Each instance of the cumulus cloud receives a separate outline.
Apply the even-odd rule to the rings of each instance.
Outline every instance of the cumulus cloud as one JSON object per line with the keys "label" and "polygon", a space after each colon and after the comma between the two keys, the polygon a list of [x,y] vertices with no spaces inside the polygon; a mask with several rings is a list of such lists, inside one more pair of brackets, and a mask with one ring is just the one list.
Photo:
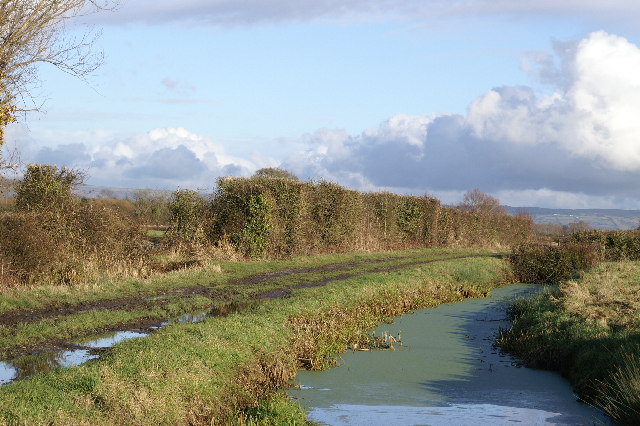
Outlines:
{"label": "cumulus cloud", "polygon": [[379,128],[352,135],[324,130],[309,136],[310,150],[293,155],[284,163],[302,176],[315,177],[321,176],[369,189],[401,189],[405,192],[443,191],[451,194],[475,187],[504,195],[521,204],[523,199],[515,194],[526,194],[565,205],[576,200],[566,194],[578,194],[580,198],[592,202],[598,198],[603,206],[616,202],[639,207],[640,190],[636,184],[640,178],[640,109],[640,49],[624,38],[599,31],[570,46],[556,50],[557,59],[540,61],[540,74],[552,85],[548,93],[539,93],[528,87],[503,87],[490,90],[470,103],[466,115],[420,116],[396,116],[382,123]]}
{"label": "cumulus cloud", "polygon": [[317,19],[376,19],[381,18],[440,19],[450,17],[487,16],[527,16],[576,17],[576,10],[580,10],[582,18],[599,21],[611,19],[633,22],[640,18],[640,12],[634,0],[612,0],[605,2],[598,0],[566,0],[561,2],[550,0],[539,0],[534,2],[527,0],[469,0],[465,1],[453,0],[406,0],[401,2],[393,0],[193,0],[139,0],[124,3],[116,14],[102,14],[99,19],[115,22],[134,21],[152,23],[186,21],[226,25],[249,24],[265,22],[306,21]]}
{"label": "cumulus cloud", "polygon": [[530,88],[503,88],[490,91],[472,103],[469,108],[468,119],[476,135],[482,139],[507,141],[518,144],[556,144],[574,155],[593,159],[617,170],[640,171],[640,125],[636,118],[640,112],[640,76],[637,72],[640,67],[640,48],[623,38],[600,31],[591,34],[570,50],[572,57],[563,59],[561,68],[554,73],[565,77],[558,80],[558,92],[538,98]]}
{"label": "cumulus cloud", "polygon": [[[261,167],[273,164],[267,159],[253,158],[249,159],[237,158],[227,154],[222,144],[182,128],[157,128],[146,133],[125,137],[97,132],[91,133],[81,132],[63,135],[55,134],[32,136],[15,132],[15,137],[21,136],[23,142],[29,139],[28,148],[23,151],[24,162],[46,163],[79,168],[88,171],[89,183],[101,185],[140,188],[145,187],[173,189],[179,186],[193,188],[212,188],[217,177],[230,174],[237,175],[247,175]],[[59,139],[74,140],[71,144],[56,145],[50,141]]]}
{"label": "cumulus cloud", "polygon": [[73,166],[79,164],[85,164],[90,160],[90,156],[88,153],[85,145],[81,143],[75,143],[71,144],[67,144],[52,148],[50,147],[44,147],[37,153],[33,159],[34,163],[52,164],[60,166]]}

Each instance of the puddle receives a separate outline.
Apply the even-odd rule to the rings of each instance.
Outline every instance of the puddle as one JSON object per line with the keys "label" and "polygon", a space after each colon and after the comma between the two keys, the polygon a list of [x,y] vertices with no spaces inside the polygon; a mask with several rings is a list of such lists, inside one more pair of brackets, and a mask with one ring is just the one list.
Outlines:
{"label": "puddle", "polygon": [[103,349],[108,348],[120,342],[136,338],[140,338],[148,336],[148,333],[139,332],[135,331],[118,331],[120,332],[111,333],[100,336],[96,338],[92,338],[88,341],[78,342],[77,345],[89,348],[96,349]]}
{"label": "puddle", "polygon": [[215,307],[208,312],[188,313],[183,315],[172,321],[163,321],[148,328],[146,332],[128,330],[113,332],[91,337],[87,339],[70,343],[70,349],[55,351],[46,351],[41,353],[19,357],[8,361],[0,362],[0,386],[41,373],[46,373],[58,368],[66,368],[83,364],[91,360],[99,359],[101,350],[107,349],[118,343],[128,340],[147,337],[149,333],[165,327],[170,324],[175,323],[184,324],[201,322],[210,317],[220,317],[240,312],[252,306],[256,302],[246,302],[238,303],[234,302]]}
{"label": "puddle", "polygon": [[17,377],[18,373],[17,369],[11,365],[4,362],[0,362],[0,385],[13,381]]}
{"label": "puddle", "polygon": [[338,367],[321,372],[300,371],[295,382],[300,388],[289,390],[289,394],[308,411],[308,419],[321,424],[340,425],[361,425],[382,424],[394,425],[509,424],[567,424],[576,425],[609,424],[608,418],[599,411],[577,401],[569,383],[558,374],[521,367],[518,360],[494,348],[494,338],[500,327],[508,327],[504,298],[527,294],[540,287],[516,285],[493,290],[491,298],[470,300],[417,311],[397,318],[393,324],[384,324],[376,330],[376,334],[402,332],[403,350],[350,352],[343,354]]}
{"label": "puddle", "polygon": [[204,312],[203,313],[195,314],[186,314],[178,318],[177,321],[179,323],[198,323],[204,321],[211,314]]}

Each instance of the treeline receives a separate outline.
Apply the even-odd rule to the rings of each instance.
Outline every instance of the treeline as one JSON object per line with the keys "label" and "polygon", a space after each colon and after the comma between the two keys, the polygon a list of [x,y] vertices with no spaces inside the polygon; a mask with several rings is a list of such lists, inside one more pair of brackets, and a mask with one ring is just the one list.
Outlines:
{"label": "treeline", "polygon": [[[217,190],[210,200],[202,200],[201,217],[195,220],[190,216],[194,210],[183,216],[174,208],[172,229],[178,230],[184,239],[198,234],[214,245],[226,240],[237,250],[247,256],[287,257],[293,255],[362,250],[389,250],[433,246],[460,246],[505,247],[530,238],[531,224],[529,219],[499,214],[466,211],[442,206],[437,199],[429,197],[403,196],[384,192],[366,193],[350,190],[329,182],[300,182],[294,179],[254,177],[250,178],[222,178],[217,181]],[[187,194],[183,192],[174,194],[174,202]],[[200,224],[202,228],[184,225],[195,223]],[[187,228],[192,235],[183,235]]]}
{"label": "treeline", "polygon": [[[284,258],[296,255],[354,251],[378,251],[439,246],[507,247],[527,240],[531,234],[530,218],[444,207],[437,199],[429,197],[402,196],[389,193],[364,193],[347,189],[330,182],[301,182],[294,178],[257,175],[252,178],[220,178],[213,194],[206,196],[192,190],[177,190],[169,197],[143,193],[132,201],[109,199],[83,199],[72,196],[72,188],[82,180],[75,172],[53,166],[29,165],[22,181],[16,185],[14,210],[0,213],[0,273],[4,287],[45,281],[54,284],[71,284],[93,278],[105,273],[143,276],[163,267],[159,258],[167,259],[169,252],[175,256],[209,258],[226,255],[248,258]],[[166,235],[150,237],[148,226],[163,223],[167,225]]]}

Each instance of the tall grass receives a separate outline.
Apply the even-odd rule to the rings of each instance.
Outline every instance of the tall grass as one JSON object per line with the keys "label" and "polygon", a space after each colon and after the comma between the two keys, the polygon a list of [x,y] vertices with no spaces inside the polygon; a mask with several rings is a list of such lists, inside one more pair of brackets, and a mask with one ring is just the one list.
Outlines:
{"label": "tall grass", "polygon": [[607,412],[616,423],[622,425],[637,425],[640,421],[640,359],[637,354],[640,353],[640,345],[633,352],[625,353],[622,358],[622,363],[616,368],[614,373],[609,376],[608,380],[599,382],[597,386],[597,399],[605,412]]}
{"label": "tall grass", "polygon": [[503,331],[498,341],[504,349],[519,356],[527,365],[555,370],[569,378],[579,395],[590,403],[600,407],[619,424],[640,424],[640,360],[637,355],[640,345],[640,262],[606,262],[582,273],[578,279],[563,282],[554,290],[549,290],[531,299],[517,301],[511,308],[513,327],[509,330]]}

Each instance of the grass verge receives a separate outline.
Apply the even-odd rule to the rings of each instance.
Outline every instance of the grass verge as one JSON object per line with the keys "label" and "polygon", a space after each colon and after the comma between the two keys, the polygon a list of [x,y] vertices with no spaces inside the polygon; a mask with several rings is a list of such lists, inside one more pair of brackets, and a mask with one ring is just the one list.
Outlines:
{"label": "grass verge", "polygon": [[14,424],[31,423],[81,424],[226,424],[241,421],[260,423],[282,419],[291,424],[305,421],[302,415],[277,393],[292,378],[299,367],[320,368],[331,365],[336,355],[355,343],[364,344],[370,337],[368,330],[388,318],[410,310],[487,294],[490,289],[504,282],[504,262],[494,256],[443,261],[380,273],[366,273],[320,287],[294,290],[288,298],[264,301],[245,311],[224,317],[212,317],[201,323],[170,325],[146,338],[123,342],[113,347],[100,361],[36,376],[0,387],[0,423]]}
{"label": "grass verge", "polygon": [[603,409],[617,424],[640,425],[640,360],[637,355],[640,349],[640,262],[617,262],[600,264],[582,275],[582,279],[568,281],[546,291],[531,299],[517,301],[511,308],[513,327],[502,333],[499,342],[504,349],[517,355],[529,366],[556,370],[569,378],[575,389],[584,400]]}

